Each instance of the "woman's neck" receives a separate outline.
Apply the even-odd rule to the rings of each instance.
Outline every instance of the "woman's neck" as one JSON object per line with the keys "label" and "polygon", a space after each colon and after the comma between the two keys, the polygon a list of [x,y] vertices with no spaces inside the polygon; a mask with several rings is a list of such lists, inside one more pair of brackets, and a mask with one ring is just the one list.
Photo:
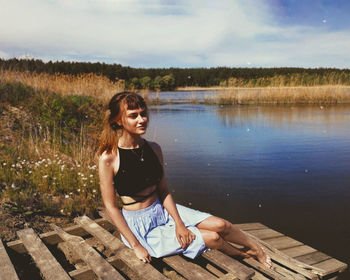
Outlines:
{"label": "woman's neck", "polygon": [[119,138],[118,145],[119,147],[124,148],[131,149],[138,148],[143,145],[144,140],[140,135],[136,135],[124,134]]}

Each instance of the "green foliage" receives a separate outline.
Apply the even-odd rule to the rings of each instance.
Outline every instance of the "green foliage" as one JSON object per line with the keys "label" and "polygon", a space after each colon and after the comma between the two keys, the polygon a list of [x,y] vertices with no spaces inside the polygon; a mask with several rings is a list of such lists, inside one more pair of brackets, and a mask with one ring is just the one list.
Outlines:
{"label": "green foliage", "polygon": [[140,80],[140,82],[141,88],[146,89],[151,89],[151,87],[152,79],[148,76],[144,76],[146,77],[142,77]]}
{"label": "green foliage", "polygon": [[[248,84],[258,86],[272,86],[274,81],[283,78],[285,86],[290,84],[295,76],[305,77],[302,81],[300,79],[300,85],[312,85],[335,84],[350,85],[350,69],[318,68],[294,68],[290,67],[278,68],[232,68],[226,67],[204,68],[187,68],[183,69],[179,68],[138,68],[126,67],[119,64],[90,63],[74,62],[49,62],[45,63],[40,60],[11,59],[5,60],[0,58],[0,69],[9,70],[43,72],[51,74],[58,73],[77,75],[85,73],[93,73],[107,77],[112,81],[119,79],[125,80],[127,87],[156,89],[157,90],[162,88],[162,82],[158,79],[172,74],[174,81],[174,86],[168,87],[169,83],[165,83],[166,91],[181,86],[199,86],[203,87],[214,86],[227,83],[229,79],[233,78],[241,81],[241,84]],[[147,78],[143,82],[142,78],[150,77],[151,83]]]}
{"label": "green foliage", "polygon": [[2,201],[7,201],[12,203],[11,211],[24,214],[43,212],[50,214],[60,214],[75,215],[87,213],[94,213],[102,201],[98,189],[98,177],[94,157],[96,140],[93,136],[100,128],[103,106],[92,97],[80,96],[62,96],[48,91],[36,91],[29,87],[16,83],[6,83],[0,82],[0,99],[3,107],[2,116],[6,121],[11,123],[10,134],[6,135],[12,139],[3,143],[0,139],[0,197]]}

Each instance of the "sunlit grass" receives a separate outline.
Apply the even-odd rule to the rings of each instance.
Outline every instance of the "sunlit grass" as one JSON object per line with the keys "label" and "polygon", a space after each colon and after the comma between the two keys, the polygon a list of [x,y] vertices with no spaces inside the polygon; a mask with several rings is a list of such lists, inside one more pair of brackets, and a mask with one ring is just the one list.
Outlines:
{"label": "sunlit grass", "polygon": [[251,88],[232,88],[230,89],[217,91],[217,93],[205,96],[204,103],[211,104],[229,105],[240,104],[341,104],[350,103],[350,87],[342,86],[324,86],[320,87],[283,87]]}
{"label": "sunlit grass", "polygon": [[87,74],[71,75],[58,73],[52,74],[31,72],[27,71],[22,72],[18,71],[0,70],[0,80],[4,82],[18,82],[31,87],[36,90],[46,90],[62,94],[63,95],[78,95],[91,96],[103,100],[109,100],[115,93],[123,91],[125,88],[125,82],[121,80],[114,82],[110,81],[107,77],[91,73]]}

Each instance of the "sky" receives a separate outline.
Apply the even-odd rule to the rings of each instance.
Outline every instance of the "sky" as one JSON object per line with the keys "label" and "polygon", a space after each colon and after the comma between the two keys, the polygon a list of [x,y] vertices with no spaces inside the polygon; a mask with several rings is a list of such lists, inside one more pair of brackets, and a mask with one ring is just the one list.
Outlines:
{"label": "sky", "polygon": [[192,67],[297,67],[316,68],[320,67],[343,68],[350,68],[350,0],[182,0],[0,0],[0,57],[7,59],[15,57],[20,58],[34,58],[46,61],[77,61],[114,63],[126,66],[147,68]]}

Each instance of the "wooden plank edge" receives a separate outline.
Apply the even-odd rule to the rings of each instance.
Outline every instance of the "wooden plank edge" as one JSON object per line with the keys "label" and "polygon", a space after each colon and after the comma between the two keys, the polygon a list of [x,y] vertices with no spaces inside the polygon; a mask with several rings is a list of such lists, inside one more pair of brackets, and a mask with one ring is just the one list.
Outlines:
{"label": "wooden plank edge", "polygon": [[165,276],[149,264],[145,264],[138,259],[132,250],[126,247],[123,242],[101,227],[87,216],[82,216],[75,219],[75,222],[82,226],[89,233],[96,238],[105,246],[110,249],[132,270],[142,279],[156,279],[158,280],[165,279]]}
{"label": "wooden plank edge", "polygon": [[[54,245],[63,241],[55,231],[48,231],[50,232],[43,233],[38,236],[44,241],[44,242],[49,244]],[[88,235],[89,233],[82,228],[81,226],[77,225],[73,225],[62,229],[68,233],[73,235],[84,236]],[[19,238],[18,240],[12,241],[6,243],[7,247],[19,253],[27,253],[27,251],[22,242]],[[115,227],[107,220],[103,218],[98,218],[100,219],[93,220],[97,223],[104,228],[104,229],[109,230],[115,229]]]}
{"label": "wooden plank edge", "polygon": [[245,232],[249,237],[256,241],[263,247],[265,251],[274,261],[278,262],[303,275],[309,278],[313,279],[317,279],[318,275],[322,276],[326,275],[326,271],[322,269],[309,265],[300,262],[284,254],[267,243],[246,232]]}
{"label": "wooden plank edge", "polygon": [[0,240],[0,279],[11,280],[17,280],[19,279],[15,269],[9,257],[1,239]]}
{"label": "wooden plank edge", "polygon": [[59,227],[53,224],[52,227],[63,240],[67,242],[74,250],[83,261],[92,268],[94,272],[98,277],[102,279],[108,280],[121,279],[119,280],[125,279],[116,269],[99,254],[98,254],[96,250],[86,243],[86,242],[82,237],[73,235],[67,233]]}

